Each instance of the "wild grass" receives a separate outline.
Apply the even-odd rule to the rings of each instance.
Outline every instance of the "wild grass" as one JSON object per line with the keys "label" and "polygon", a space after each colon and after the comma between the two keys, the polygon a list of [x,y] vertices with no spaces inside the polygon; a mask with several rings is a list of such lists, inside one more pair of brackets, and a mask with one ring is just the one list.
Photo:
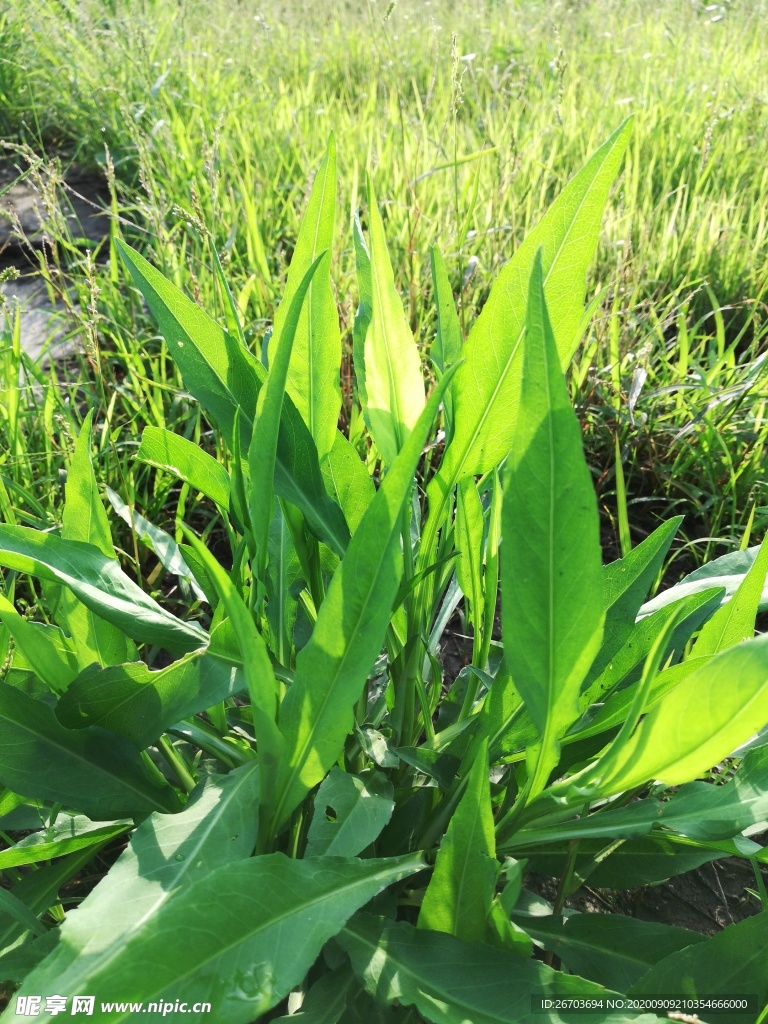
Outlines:
{"label": "wild grass", "polygon": [[[32,0],[7,4],[0,14],[0,123],[8,162],[22,171],[44,156],[37,173],[42,191],[70,164],[101,168],[112,188],[112,233],[100,248],[87,254],[51,211],[54,246],[39,266],[63,306],[64,328],[78,340],[78,365],[65,372],[25,365],[8,324],[1,372],[6,399],[0,419],[0,502],[21,522],[47,527],[58,515],[62,458],[87,407],[96,406],[99,476],[161,526],[175,526],[179,496],[131,459],[144,425],[166,426],[205,444],[207,427],[178,380],[161,340],[113,255],[118,234],[143,249],[164,273],[212,312],[224,313],[211,262],[215,245],[257,352],[283,286],[308,185],[333,130],[339,153],[341,200],[332,265],[339,296],[353,292],[352,210],[363,204],[361,181],[368,166],[384,206],[386,233],[406,311],[422,350],[427,351],[435,330],[428,248],[437,243],[445,256],[465,331],[470,327],[496,273],[574,171],[629,112],[636,118],[623,176],[611,199],[587,293],[597,304],[571,376],[606,514],[618,524],[615,444],[623,457],[630,535],[639,540],[657,514],[686,513],[690,554],[696,562],[732,547],[768,521],[763,468],[766,437],[765,296],[768,279],[768,78],[761,43],[766,3],[616,2],[426,2],[251,5],[230,0]],[[347,416],[355,416],[354,384],[349,359],[343,374]],[[343,335],[349,342],[354,308],[347,300],[340,310]]]}

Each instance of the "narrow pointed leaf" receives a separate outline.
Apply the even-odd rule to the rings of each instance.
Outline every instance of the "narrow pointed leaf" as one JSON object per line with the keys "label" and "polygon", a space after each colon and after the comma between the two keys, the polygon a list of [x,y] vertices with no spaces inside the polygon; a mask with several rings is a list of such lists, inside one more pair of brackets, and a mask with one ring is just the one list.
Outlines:
{"label": "narrow pointed leaf", "polygon": [[487,940],[487,918],[490,913],[498,871],[495,855],[494,823],[491,805],[487,750],[484,743],[473,763],[466,788],[441,843],[432,877],[425,894],[418,920],[418,927],[451,934],[467,942],[482,942]]}
{"label": "narrow pointed leaf", "polygon": [[604,604],[606,611],[603,642],[587,676],[586,685],[591,684],[610,664],[614,655],[622,649],[635,627],[638,612],[654,581],[659,574],[664,560],[683,517],[679,516],[671,519],[659,527],[623,558],[604,566],[603,577]]}
{"label": "narrow pointed leaf", "polygon": [[764,539],[752,566],[744,578],[734,596],[714,614],[712,618],[704,625],[691,651],[691,657],[704,657],[712,655],[754,636],[755,619],[758,612],[761,597],[768,572],[768,539]]}
{"label": "narrow pointed leaf", "polygon": [[549,321],[544,295],[541,257],[537,256],[531,278],[526,324],[525,357],[517,429],[504,476],[501,559],[502,575],[502,616],[506,665],[542,740],[532,789],[539,790],[558,759],[559,740],[579,714],[578,698],[582,682],[600,646],[604,618],[598,512],[591,475],[583,455],[579,423],[572,409]]}
{"label": "narrow pointed leaf", "polygon": [[548,308],[561,365],[570,361],[573,343],[582,315],[581,303],[573,300],[584,295],[586,271],[594,256],[603,210],[611,185],[619,169],[629,135],[630,123],[623,123],[571,181],[526,238],[497,279],[489,297],[464,346],[465,362],[452,387],[455,422],[454,436],[434,484],[437,493],[449,491],[454,483],[465,476],[487,472],[505,458],[513,442],[522,371],[521,344],[524,332],[529,280],[535,256],[540,247]]}
{"label": "narrow pointed leaf", "polygon": [[169,355],[180,368],[186,386],[221,429],[230,447],[235,410],[239,407],[248,423],[243,445],[248,443],[259,390],[265,374],[259,363],[242,345],[172,284],[140,254],[122,241],[117,242],[120,254],[131,275],[146,301],[168,346]]}
{"label": "narrow pointed leaf", "polygon": [[699,933],[654,922],[647,922],[616,914],[574,914],[568,917],[557,916],[527,917],[512,914],[515,921],[545,948],[557,955],[571,972],[619,992],[627,991],[657,963],[672,954],[704,941],[705,937]]}
{"label": "narrow pointed leaf", "polygon": [[169,534],[149,521],[135,509],[130,509],[117,493],[107,487],[107,496],[115,512],[133,531],[136,537],[144,543],[156,556],[166,571],[178,577],[189,585],[189,589],[198,601],[207,601],[205,594],[196,580],[190,567],[186,562],[179,546]]}
{"label": "narrow pointed leaf", "polygon": [[262,582],[265,578],[269,528],[274,509],[274,488],[279,432],[290,359],[300,315],[310,285],[323,257],[319,256],[310,265],[295,290],[284,318],[277,343],[273,349],[269,375],[259,394],[256,417],[248,453],[250,480],[249,507],[251,526],[256,546],[257,559],[256,572]]}
{"label": "narrow pointed leaf", "polygon": [[480,630],[483,619],[484,606],[482,557],[483,553],[484,519],[483,510],[475,482],[472,478],[467,478],[460,486],[458,492],[456,523],[456,548],[459,556],[456,563],[456,572],[458,583],[469,602],[471,618],[476,632]]}
{"label": "narrow pointed leaf", "polygon": [[754,825],[768,820],[768,747],[760,747],[747,752],[733,779],[725,784],[717,784],[700,781],[692,782],[678,788],[662,800],[649,797],[631,804],[560,824],[519,830],[515,835],[513,842],[529,846],[559,840],[599,837],[612,839],[618,836],[631,838],[647,834],[654,826],[671,829],[689,838],[704,842],[732,839]]}
{"label": "narrow pointed leaf", "polygon": [[[63,692],[78,673],[78,660],[74,649],[75,644],[63,635],[58,628],[29,621],[19,614],[10,602],[0,593],[0,620],[13,638],[16,650],[22,654],[24,662],[29,665],[38,677],[54,693]],[[13,667],[19,668],[19,660],[14,651]]]}
{"label": "narrow pointed leaf", "polygon": [[289,309],[307,271],[318,257],[323,257],[320,266],[311,282],[297,323],[287,380],[287,390],[312,435],[321,461],[333,445],[341,402],[339,367],[341,360],[341,340],[337,311],[330,279],[330,253],[333,243],[336,191],[336,146],[332,135],[325,156],[317,172],[291,260],[284,295],[275,315],[274,329],[269,348],[269,363],[273,366],[276,350],[290,317]]}
{"label": "narrow pointed leaf", "polygon": [[267,593],[267,616],[273,640],[273,650],[279,662],[284,665],[290,665],[294,626],[297,614],[298,594],[303,584],[302,572],[286,518],[278,502],[270,527],[268,542],[268,561],[266,587]]}
{"label": "narrow pointed leaf", "polygon": [[[430,250],[431,271],[435,303],[437,312],[437,332],[430,351],[430,358],[438,374],[444,373],[447,368],[459,359],[463,342],[460,324],[448,275],[441,251],[434,245]],[[449,444],[453,435],[453,398],[450,390],[444,397],[446,439]]]}
{"label": "narrow pointed leaf", "polygon": [[357,211],[354,214],[352,227],[358,288],[358,307],[356,311],[353,326],[353,359],[355,370],[358,397],[363,408],[367,408],[367,394],[365,384],[364,348],[366,335],[371,321],[373,305],[373,294],[371,276],[371,263],[370,256]]}
{"label": "narrow pointed leaf", "polygon": [[26,836],[10,848],[0,851],[0,870],[37,863],[65,856],[83,849],[98,845],[127,831],[133,827],[133,821],[129,819],[107,822],[92,821],[83,815],[59,814],[54,824],[40,832]]}
{"label": "narrow pointed leaf", "polygon": [[[26,873],[21,880],[14,885],[10,892],[23,903],[35,916],[39,917],[58,901],[58,893],[61,886],[80,873],[86,865],[102,847],[106,841],[100,845],[86,848],[39,867],[35,871]],[[0,950],[4,949],[20,938],[27,929],[22,925],[17,923],[8,915],[0,912]],[[33,967],[42,957],[42,953],[34,962]],[[0,982],[4,978],[0,970]]]}
{"label": "narrow pointed leaf", "polygon": [[140,749],[144,749],[174,724],[231,696],[243,688],[243,681],[230,665],[208,652],[177,661],[164,669],[151,670],[142,662],[86,670],[73,682],[56,706],[57,719],[67,728],[76,729],[91,725],[97,725],[122,735]]}
{"label": "narrow pointed leaf", "polygon": [[375,493],[375,488],[364,463],[348,440],[337,430],[333,446],[321,465],[327,491],[342,509],[351,535],[356,530]]}
{"label": "narrow pointed leaf", "polygon": [[[757,558],[761,547],[755,546],[744,550],[735,551],[715,559],[689,574],[679,583],[661,593],[642,606],[639,613],[646,616],[664,605],[674,601],[685,595],[718,586],[724,588],[723,602],[728,601],[736,592]],[[765,582],[760,599],[759,611],[768,611],[768,582]]]}
{"label": "narrow pointed leaf", "polygon": [[356,366],[358,380],[363,379],[364,415],[375,443],[385,463],[391,465],[414,427],[425,405],[424,383],[418,352],[412,333],[406,321],[401,299],[395,287],[393,273],[387,250],[383,224],[371,183],[368,179],[368,200],[370,225],[371,319],[364,339],[362,366]]}
{"label": "narrow pointed leaf", "polygon": [[[90,411],[82,425],[68,469],[61,532],[62,539],[92,544],[107,558],[116,559],[107,515],[99,495],[91,458],[91,415]],[[106,621],[85,605],[69,589],[62,589],[55,610],[55,618],[76,641],[79,667],[83,668],[94,660],[103,665],[132,660],[135,655],[135,648],[126,635],[114,624]]]}
{"label": "narrow pointed leaf", "polygon": [[134,640],[156,644],[181,654],[202,647],[207,641],[207,635],[198,624],[177,619],[141,590],[120,568],[116,561],[103,555],[96,547],[77,541],[69,541],[25,527],[2,525],[0,529],[0,565],[33,575],[43,580],[62,584],[70,589],[82,603],[102,619],[113,624]]}
{"label": "narrow pointed leaf", "polygon": [[669,785],[683,784],[696,778],[727,756],[768,722],[768,636],[749,641],[723,651],[690,674],[652,708],[620,751],[614,752],[620,759],[604,778],[599,761],[587,776],[589,781],[596,780],[601,795],[608,796],[657,779]]}

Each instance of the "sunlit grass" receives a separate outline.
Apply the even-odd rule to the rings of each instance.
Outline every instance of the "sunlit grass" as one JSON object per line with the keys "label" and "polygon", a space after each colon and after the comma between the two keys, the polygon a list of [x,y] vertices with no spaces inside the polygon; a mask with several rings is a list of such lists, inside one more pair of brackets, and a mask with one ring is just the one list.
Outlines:
{"label": "sunlit grass", "polygon": [[[283,286],[308,182],[305,169],[317,165],[332,129],[337,137],[342,187],[333,266],[339,295],[349,296],[354,272],[350,225],[366,165],[374,173],[406,313],[424,350],[435,332],[427,247],[437,242],[445,255],[465,329],[470,328],[494,275],[575,169],[628,112],[636,118],[623,177],[609,204],[588,294],[601,296],[572,376],[606,510],[615,516],[614,444],[622,451],[630,520],[643,535],[647,513],[685,511],[696,560],[715,553],[703,535],[738,544],[748,520],[756,532],[765,521],[763,471],[768,385],[763,371],[765,296],[768,279],[768,115],[761,35],[767,11],[763,2],[708,11],[693,3],[487,3],[480,7],[409,2],[333,5],[198,3],[31,0],[7,6],[0,18],[0,122],[4,136],[64,162],[114,167],[114,232],[149,250],[163,272],[214,312],[223,310],[211,266],[210,242],[219,249],[253,347],[258,348]],[[168,525],[176,516],[167,493],[151,493],[149,475],[130,459],[139,433],[146,424],[163,425],[206,441],[195,405],[185,397],[154,328],[127,288],[107,243],[88,260],[54,223],[60,261],[45,268],[52,289],[64,300],[66,328],[81,340],[78,368],[57,387],[51,370],[21,395],[25,451],[14,456],[8,416],[0,417],[5,462],[0,472],[23,522],[54,515],[59,457],[87,405],[96,403],[102,477]],[[353,308],[341,307],[343,336],[350,337]],[[344,382],[347,401],[355,401],[350,370]],[[9,159],[26,168],[25,155],[11,151]]]}

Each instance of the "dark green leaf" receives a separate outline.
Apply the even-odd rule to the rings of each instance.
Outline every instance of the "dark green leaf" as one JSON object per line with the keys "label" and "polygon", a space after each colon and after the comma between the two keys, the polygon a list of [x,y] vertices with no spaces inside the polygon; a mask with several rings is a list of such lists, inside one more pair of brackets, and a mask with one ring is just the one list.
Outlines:
{"label": "dark green leaf", "polygon": [[353,776],[335,766],[321,785],[314,802],[314,812],[307,839],[305,857],[332,856],[354,857],[359,854],[376,839],[391,817],[394,804],[392,785],[384,774],[372,769]]}
{"label": "dark green leaf", "polygon": [[207,642],[207,635],[198,624],[177,619],[141,590],[120,568],[116,561],[103,555],[96,547],[77,541],[69,541],[25,527],[0,525],[0,565],[36,576],[45,581],[60,583],[69,588],[83,604],[102,619],[113,624],[134,640],[156,644],[181,654],[201,647]]}
{"label": "dark green leaf", "polygon": [[96,728],[68,730],[61,725],[50,707],[0,682],[0,780],[15,791],[29,797],[53,801],[82,811],[95,821],[127,817],[139,817],[156,810],[177,810],[179,805],[178,799],[169,785],[162,785],[148,774],[135,747],[118,735]]}
{"label": "dark green leaf", "polygon": [[414,1005],[426,1020],[441,1024],[527,1024],[534,1020],[550,1024],[657,1024],[656,1016],[603,1009],[594,1013],[579,1011],[572,1014],[565,1008],[532,1013],[532,996],[547,998],[557,997],[604,998],[608,994],[604,988],[578,977],[566,975],[515,953],[479,944],[467,944],[451,935],[423,930],[358,913],[338,939],[350,955],[354,970],[378,1002]]}

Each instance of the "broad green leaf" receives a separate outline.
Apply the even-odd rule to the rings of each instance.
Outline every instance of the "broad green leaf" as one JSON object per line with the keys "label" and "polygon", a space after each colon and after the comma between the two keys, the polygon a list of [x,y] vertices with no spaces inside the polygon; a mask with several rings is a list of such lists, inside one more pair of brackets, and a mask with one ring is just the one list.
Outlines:
{"label": "broad green leaf", "polygon": [[479,944],[467,944],[451,935],[417,929],[405,923],[396,924],[386,919],[357,914],[337,939],[350,955],[354,970],[378,1002],[412,1004],[426,1020],[439,1024],[527,1024],[534,1020],[550,1024],[658,1024],[654,1015],[637,1015],[632,1011],[569,1012],[566,1008],[532,1012],[531,995],[543,998],[593,997],[599,999],[611,994],[602,987],[578,977],[565,974],[511,952]]}
{"label": "broad green leaf", "polygon": [[362,399],[365,418],[376,446],[386,464],[391,465],[403,447],[409,434],[416,424],[425,404],[424,383],[418,352],[412,333],[406,321],[401,299],[395,287],[392,268],[387,250],[384,229],[371,182],[368,177],[371,290],[371,320],[364,337],[362,363],[355,367]]}
{"label": "broad green leaf", "polygon": [[[742,994],[756,997],[755,1009],[759,1011],[768,1004],[768,971],[766,967],[766,949],[768,945],[768,911],[764,911],[738,923],[730,925],[711,938],[670,955],[650,969],[632,989],[631,995],[651,996],[672,992],[704,998],[719,997],[729,994]],[[717,1011],[716,1020],[725,1024],[742,1024],[750,1016],[745,1017],[744,1010]]]}
{"label": "broad green leaf", "polygon": [[153,551],[166,571],[185,581],[197,600],[207,601],[205,594],[195,578],[181,551],[180,547],[168,533],[150,522],[135,509],[130,509],[117,493],[107,487],[107,496],[115,512],[132,530],[135,535]]}
{"label": "broad green leaf", "polygon": [[341,433],[337,431],[333,446],[321,466],[327,491],[341,507],[351,534],[356,530],[375,493],[375,488],[364,463],[360,458],[352,445]]}
{"label": "broad green leaf", "polygon": [[651,586],[661,570],[662,564],[683,517],[677,516],[664,523],[638,545],[625,557],[603,567],[603,587],[606,612],[603,642],[586,678],[588,687],[609,666],[615,654],[623,648],[635,627],[638,612]]}
{"label": "broad green leaf", "polygon": [[691,657],[704,657],[712,655],[754,636],[755,618],[757,614],[768,571],[768,540],[764,540],[751,567],[731,599],[727,601],[703,627],[691,651]]}
{"label": "broad green leaf", "polygon": [[225,777],[210,776],[195,788],[183,810],[176,814],[153,814],[136,829],[129,846],[104,878],[76,909],[68,914],[60,929],[60,943],[29,979],[20,993],[59,990],[71,993],[87,991],[87,981],[93,971],[107,972],[129,938],[143,932],[174,894],[185,890],[219,867],[231,865],[250,856],[257,838],[259,770],[255,763],[239,767]]}
{"label": "broad green leaf", "polygon": [[13,846],[0,852],[0,871],[10,867],[22,866],[64,856],[87,847],[98,845],[109,839],[119,835],[133,827],[132,819],[108,822],[95,822],[84,816],[60,813],[53,825],[43,830],[24,837]]}
{"label": "broad green leaf", "polygon": [[122,735],[140,749],[144,749],[175,723],[232,696],[244,688],[244,679],[227,661],[208,649],[204,655],[195,655],[179,660],[160,670],[151,670],[142,662],[100,668],[92,665],[77,677],[56,705],[56,717],[66,728],[74,729],[95,725]]}
{"label": "broad green leaf", "polygon": [[[433,245],[430,249],[431,272],[435,304],[437,313],[437,333],[430,350],[430,357],[438,375],[442,375],[448,367],[459,359],[463,342],[461,328],[455,306],[453,294],[441,252],[437,247]],[[453,400],[450,390],[444,397],[444,410],[446,439],[449,444],[453,434]]]}
{"label": "broad green leaf", "polygon": [[[82,425],[68,469],[61,532],[62,539],[92,544],[108,559],[116,559],[107,516],[99,494],[91,458],[92,415],[90,411]],[[104,665],[132,660],[135,656],[135,648],[123,631],[115,625],[100,618],[96,612],[82,603],[72,591],[64,588],[59,588],[59,595],[55,607],[55,618],[75,641],[79,668],[83,668],[94,661]]]}
{"label": "broad green leaf", "polygon": [[536,254],[541,247],[547,306],[561,365],[569,364],[582,313],[581,299],[584,295],[586,272],[595,252],[604,207],[611,185],[621,165],[631,125],[626,120],[569,183],[501,272],[463,348],[464,362],[452,385],[455,424],[454,437],[447,450],[432,491],[447,493],[457,481],[468,475],[486,473],[508,455],[515,433],[522,372],[521,344],[526,327],[526,310],[531,272]]}
{"label": "broad green leaf", "polygon": [[314,802],[314,812],[307,839],[305,857],[332,856],[354,857],[359,854],[376,839],[389,820],[394,806],[393,787],[385,775],[371,768],[356,775],[348,774],[335,765],[320,787]]}
{"label": "broad green leaf", "polygon": [[[664,605],[676,600],[685,595],[718,586],[726,589],[722,601],[728,601],[737,591],[746,575],[754,564],[760,550],[759,545],[747,549],[729,553],[706,564],[688,575],[679,583],[663,592],[642,606],[639,613],[646,616]],[[759,603],[759,611],[768,611],[768,583],[765,583]]]}
{"label": "broad green leaf", "polygon": [[505,664],[542,739],[530,790],[533,796],[543,788],[558,759],[560,739],[579,714],[578,700],[581,684],[600,646],[604,618],[598,512],[591,475],[583,455],[579,422],[571,406],[550,324],[544,295],[541,256],[537,255],[532,273],[527,311],[520,409],[514,441],[505,470],[502,515],[502,616]]}
{"label": "broad green leaf", "polygon": [[[611,843],[604,838],[580,840],[573,868],[580,877],[586,876],[591,887],[631,890],[644,885],[653,885],[694,870],[704,864],[727,855],[723,850],[675,841],[675,837],[655,833],[625,841],[609,855],[605,857],[605,849]],[[560,878],[567,865],[565,844],[559,843],[535,847],[515,846],[513,855],[526,858],[530,871]],[[596,868],[594,861],[595,857],[602,857]]]}
{"label": "broad green leaf", "polygon": [[625,807],[611,809],[559,824],[520,829],[514,836],[514,845],[528,846],[555,841],[602,837],[606,839],[633,838],[646,834],[655,827],[672,829],[689,838],[705,842],[733,838],[751,826],[768,820],[768,747],[760,747],[747,752],[733,779],[725,784],[718,784],[695,781],[680,787],[661,801],[650,797],[636,801]]}
{"label": "broad green leaf", "polygon": [[402,506],[408,501],[420,455],[444,389],[450,379],[447,373],[432,395],[400,455],[390,469],[365,514],[330,585],[309,641],[298,654],[294,681],[280,707],[280,729],[286,741],[288,755],[282,767],[274,824],[281,824],[314,785],[318,783],[334,763],[353,724],[353,707],[381,649],[401,575],[400,523]]}
{"label": "broad green leaf", "polygon": [[82,603],[102,619],[116,626],[134,640],[157,644],[171,651],[182,653],[202,647],[207,641],[207,635],[198,624],[177,619],[141,590],[120,568],[116,560],[105,557],[96,547],[77,541],[69,541],[25,527],[1,525],[0,530],[0,565],[36,576],[45,581],[59,583],[69,588]]}
{"label": "broad green leaf", "polygon": [[484,611],[483,574],[483,552],[484,518],[482,505],[474,479],[468,478],[459,485],[458,493],[455,535],[455,543],[458,554],[456,565],[456,574],[459,585],[470,605],[470,614],[476,632],[481,631]]}
{"label": "broad green leaf", "polygon": [[141,816],[156,810],[177,810],[179,803],[174,791],[148,775],[136,749],[120,736],[97,728],[67,730],[59,723],[51,707],[0,682],[0,782],[22,795],[60,803],[67,807],[76,807],[95,821]]}
{"label": "broad green leaf", "polygon": [[[547,950],[556,954],[570,971],[615,991],[625,992],[656,964],[671,954],[704,941],[704,935],[686,929],[636,919],[618,914],[581,914],[562,917],[555,915],[530,917],[513,914],[514,920]],[[678,991],[672,986],[667,992]]]}
{"label": "broad green leaf", "polygon": [[[238,413],[240,450],[247,451],[250,443],[259,391],[266,377],[265,369],[248,351],[132,248],[119,241],[122,257],[154,316],[167,343],[169,352],[180,370],[186,387],[218,425],[230,450],[234,450],[233,430]],[[341,511],[328,496],[323,485],[317,452],[312,436],[290,398],[286,396],[282,410],[274,483],[276,493],[296,506],[302,511],[311,530],[341,556],[348,541],[348,531]]]}
{"label": "broad green leaf", "polygon": [[[0,619],[13,638],[16,651],[21,653],[23,660],[53,693],[62,693],[78,673],[78,661],[74,643],[64,636],[58,628],[28,621],[20,615],[8,600],[0,593]],[[20,660],[14,651],[13,666],[20,669]]]}
{"label": "broad green leaf", "polygon": [[228,474],[222,465],[191,441],[166,429],[148,426],[144,428],[136,459],[154,467],[165,470],[190,485],[192,489],[203,494],[225,511],[229,510],[230,494],[230,483]]}
{"label": "broad green leaf", "polygon": [[425,894],[418,920],[418,927],[455,935],[467,942],[483,942],[487,939],[488,924],[498,871],[495,855],[494,822],[491,805],[487,745],[483,745],[473,763],[464,793],[452,817],[440,846],[431,880]]}
{"label": "broad green leaf", "polygon": [[293,293],[288,310],[284,317],[277,345],[273,348],[269,375],[259,394],[255,422],[248,452],[248,461],[250,477],[250,490],[248,497],[251,527],[256,547],[256,574],[263,583],[266,576],[269,529],[274,510],[274,483],[280,425],[290,360],[300,315],[311,282],[322,260],[321,256],[315,258]]}
{"label": "broad green leaf", "polygon": [[[327,940],[334,936],[354,912],[385,888],[424,867],[420,854],[386,860],[357,860],[349,858],[318,858],[310,861],[292,860],[278,853],[226,864],[176,894],[130,935],[123,935],[118,949],[108,958],[101,955],[90,962],[87,948],[75,966],[81,990],[95,996],[97,1003],[109,999],[117,991],[130,992],[134,1001],[175,1001],[182,992],[188,1004],[205,1001],[216,1007],[216,1021],[222,1024],[248,1024],[274,1006],[301,982]],[[126,1010],[101,1013],[101,1021],[148,1020],[147,1015]],[[69,972],[54,979],[57,989],[72,991]],[[200,936],[194,943],[175,941],[179,935]],[[24,990],[45,970],[45,964],[25,983]],[[53,1019],[45,1011],[36,1019],[42,1023]]]}
{"label": "broad green leaf", "polygon": [[670,785],[679,785],[693,780],[723,759],[768,722],[768,635],[727,649],[687,676],[644,717],[626,744],[619,751],[607,750],[604,770],[600,761],[582,777],[587,785],[597,784],[601,797],[627,791],[655,779]]}
{"label": "broad green leaf", "polygon": [[301,287],[302,279],[315,260],[322,256],[321,265],[311,282],[296,328],[287,381],[287,389],[315,441],[319,458],[323,459],[333,445],[341,402],[339,371],[342,353],[338,314],[330,279],[330,253],[333,243],[336,191],[336,145],[332,134],[325,156],[317,172],[292,256],[283,297],[274,317],[274,329],[269,348],[270,369],[274,365],[275,353],[290,318],[289,307]]}

